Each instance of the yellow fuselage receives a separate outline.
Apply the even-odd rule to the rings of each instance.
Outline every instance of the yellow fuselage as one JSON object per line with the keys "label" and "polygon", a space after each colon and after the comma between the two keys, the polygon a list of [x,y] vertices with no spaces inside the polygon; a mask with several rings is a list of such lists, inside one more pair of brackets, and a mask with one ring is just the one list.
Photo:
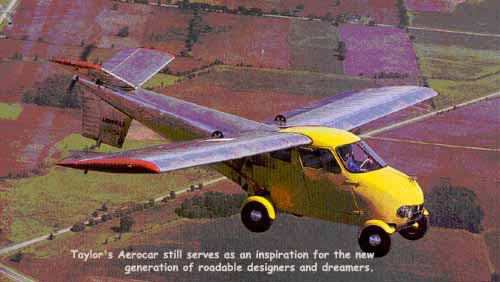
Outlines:
{"label": "yellow fuselage", "polygon": [[424,199],[422,191],[416,180],[395,169],[388,166],[368,172],[358,173],[350,173],[343,164],[336,150],[340,146],[360,141],[359,137],[346,131],[324,127],[294,127],[281,130],[302,134],[309,137],[313,142],[310,147],[330,150],[341,167],[341,171],[334,173],[320,169],[316,169],[304,166],[296,148],[290,149],[290,155],[285,158],[269,153],[247,158],[238,162],[234,161],[223,165],[216,165],[217,169],[247,190],[249,195],[253,195],[263,192],[255,187],[265,188],[266,195],[277,208],[293,214],[320,218],[326,220],[348,224],[365,225],[369,222],[379,225],[389,233],[407,225],[410,219],[397,216],[397,210],[402,206],[412,206],[423,205]]}

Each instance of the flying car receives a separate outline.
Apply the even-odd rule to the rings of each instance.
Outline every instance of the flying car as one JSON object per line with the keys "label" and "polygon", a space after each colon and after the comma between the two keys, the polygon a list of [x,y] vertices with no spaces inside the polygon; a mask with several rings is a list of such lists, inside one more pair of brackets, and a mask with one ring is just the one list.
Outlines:
{"label": "flying car", "polygon": [[163,173],[195,166],[209,165],[240,186],[248,195],[241,206],[241,219],[245,227],[254,232],[263,232],[269,229],[276,218],[278,209],[294,215],[312,217],[328,221],[361,226],[358,238],[360,249],[381,258],[390,251],[391,235],[397,232],[408,240],[419,240],[427,232],[429,212],[425,209],[423,192],[415,179],[391,167],[362,139],[349,131],[374,120],[421,102],[438,94],[430,88],[411,86],[385,87],[341,93],[287,113],[280,113],[265,122],[258,122],[143,89],[141,85],[173,60],[174,56],[166,52],[141,48],[123,50],[103,65],[95,65],[67,60],[52,60],[57,63],[88,69],[88,75],[75,75],[70,87],[77,83],[85,90],[82,109],[82,135],[103,143],[121,148],[133,119],[174,142],[168,144],[112,153],[78,152],[66,159],[59,161],[58,165],[82,170],[115,173]]}

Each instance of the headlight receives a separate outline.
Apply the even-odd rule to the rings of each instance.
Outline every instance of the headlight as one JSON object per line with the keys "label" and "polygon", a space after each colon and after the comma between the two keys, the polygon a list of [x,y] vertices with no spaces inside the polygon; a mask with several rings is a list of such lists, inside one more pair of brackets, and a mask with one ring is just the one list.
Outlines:
{"label": "headlight", "polygon": [[397,211],[397,215],[402,218],[411,218],[412,216],[412,207],[408,206],[401,206]]}

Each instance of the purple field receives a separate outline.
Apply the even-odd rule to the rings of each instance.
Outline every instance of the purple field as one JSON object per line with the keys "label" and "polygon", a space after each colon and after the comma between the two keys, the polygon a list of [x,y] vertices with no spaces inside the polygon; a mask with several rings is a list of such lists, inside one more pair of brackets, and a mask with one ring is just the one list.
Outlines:
{"label": "purple field", "polygon": [[345,74],[354,75],[360,75],[373,77],[374,75],[382,72],[386,73],[397,73],[403,75],[404,80],[415,82],[420,74],[415,53],[407,34],[402,29],[386,27],[369,27],[364,25],[346,24],[341,26],[340,31],[340,39],[346,43],[347,51],[343,66]]}

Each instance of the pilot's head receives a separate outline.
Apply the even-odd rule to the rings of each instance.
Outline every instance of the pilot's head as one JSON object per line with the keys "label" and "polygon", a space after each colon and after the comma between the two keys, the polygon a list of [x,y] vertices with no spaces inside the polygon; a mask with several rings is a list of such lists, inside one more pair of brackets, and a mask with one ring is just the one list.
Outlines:
{"label": "pilot's head", "polygon": [[338,150],[340,154],[340,155],[345,162],[352,154],[352,145],[350,144],[348,144],[341,147],[340,146]]}

